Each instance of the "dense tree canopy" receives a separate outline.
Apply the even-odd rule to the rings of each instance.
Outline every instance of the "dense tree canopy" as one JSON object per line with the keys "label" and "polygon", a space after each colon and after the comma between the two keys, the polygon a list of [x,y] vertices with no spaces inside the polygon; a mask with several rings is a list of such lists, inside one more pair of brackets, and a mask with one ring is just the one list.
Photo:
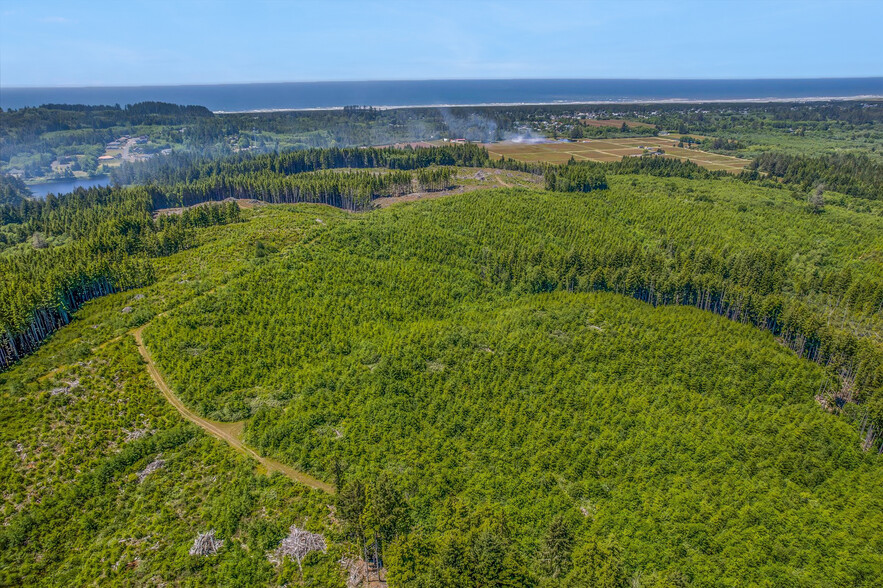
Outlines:
{"label": "dense tree canopy", "polygon": [[805,191],[823,182],[830,189],[850,195],[873,199],[883,199],[883,164],[872,160],[868,156],[855,154],[835,155],[816,158],[807,158],[777,153],[764,153],[752,163],[752,168],[778,178],[787,183],[801,185]]}
{"label": "dense tree canopy", "polygon": [[[833,575],[839,582],[867,584],[880,564],[875,541],[879,457],[860,448],[859,427],[826,413],[814,398],[830,379],[823,367],[801,359],[761,331],[697,309],[653,306],[607,293],[588,295],[571,292],[556,268],[577,243],[627,259],[614,245],[634,232],[669,234],[688,206],[700,220],[728,219],[728,249],[746,256],[767,223],[780,226],[779,213],[803,220],[779,239],[778,248],[799,247],[805,230],[819,221],[781,191],[750,189],[738,182],[705,185],[709,198],[685,201],[687,179],[667,193],[669,179],[644,178],[632,188],[630,176],[616,176],[607,190],[587,194],[475,193],[354,218],[328,212],[303,238],[306,243],[256,260],[254,271],[191,303],[146,330],[148,344],[188,405],[220,420],[248,419],[245,438],[267,453],[333,481],[342,463],[344,485],[337,513],[352,542],[373,548],[370,489],[385,474],[408,500],[409,531],[387,540],[382,557],[397,585],[578,585],[587,577],[614,587],[639,575],[650,585],[716,585],[719,581],[779,584],[800,572],[811,585]],[[698,222],[678,240],[670,236],[666,249],[688,241],[710,253],[725,247],[718,242],[723,228]],[[558,516],[570,519],[572,544],[550,563],[548,531]],[[780,198],[781,211],[762,204],[741,221],[738,205],[764,196]],[[782,253],[764,280],[794,271]],[[849,556],[816,558],[811,554],[820,544],[827,553],[848,549]],[[290,219],[312,220],[312,209]],[[773,281],[757,289],[786,289]]]}

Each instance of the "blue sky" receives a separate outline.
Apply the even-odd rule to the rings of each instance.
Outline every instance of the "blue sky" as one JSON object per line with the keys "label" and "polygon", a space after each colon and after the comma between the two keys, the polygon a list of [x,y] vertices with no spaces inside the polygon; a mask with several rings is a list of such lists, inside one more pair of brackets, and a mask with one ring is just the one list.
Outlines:
{"label": "blue sky", "polygon": [[485,78],[743,78],[766,77],[854,77],[883,75],[883,1],[778,1],[768,0],[714,1],[501,1],[347,2],[135,0],[86,1],[0,0],[0,86],[130,85],[331,80]]}

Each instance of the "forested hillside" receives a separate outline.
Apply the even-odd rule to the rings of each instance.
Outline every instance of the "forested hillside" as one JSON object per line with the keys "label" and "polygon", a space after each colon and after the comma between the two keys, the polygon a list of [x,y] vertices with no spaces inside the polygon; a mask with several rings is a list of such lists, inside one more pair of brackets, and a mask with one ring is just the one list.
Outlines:
{"label": "forested hillside", "polygon": [[[356,215],[323,207],[263,207],[244,212],[244,222],[195,229],[190,249],[154,260],[155,284],[92,301],[42,349],[0,376],[9,388],[3,459],[12,491],[5,503],[4,566],[8,583],[70,584],[101,576],[103,583],[144,584],[152,580],[238,584],[297,584],[301,578],[295,561],[277,569],[266,559],[293,523],[324,534],[331,548],[304,561],[304,583],[343,585],[340,556],[377,541],[391,586],[586,585],[705,586],[756,584],[873,586],[883,561],[880,456],[862,449],[861,424],[828,413],[815,398],[832,382],[824,367],[801,358],[764,331],[694,308],[651,305],[613,292],[579,293],[581,271],[559,283],[559,266],[586,248],[618,255],[634,236],[677,252],[684,242],[712,253],[748,254],[760,239],[782,251],[782,281],[821,269],[849,266],[855,276],[878,276],[879,218],[830,206],[824,222],[785,192],[741,183],[611,175],[606,190],[566,193],[483,191]],[[244,437],[254,448],[338,485],[340,497],[323,499],[279,477],[260,478],[225,446],[177,423],[180,419],[151,387],[129,338],[98,348],[137,324],[173,388],[190,407],[219,420],[245,421]],[[224,542],[216,557],[187,555],[196,535],[212,528]],[[126,397],[127,409],[117,416],[98,407]],[[792,252],[806,249],[808,258],[795,265]],[[67,449],[63,461],[53,451],[63,440]],[[791,230],[770,231],[789,217]],[[810,256],[812,242],[827,255]],[[806,303],[825,303],[817,292]]]}
{"label": "forested hillside", "polygon": [[[125,134],[135,134],[150,138],[150,145],[144,144],[138,148],[151,147],[151,153],[183,143],[200,150],[210,145],[199,129],[211,124],[214,115],[203,106],[187,106],[157,102],[143,102],[131,105],[89,105],[51,104],[4,111],[0,110],[0,169],[19,174],[31,180],[73,177],[76,170],[81,177],[106,171],[98,158],[106,154],[105,145]],[[190,132],[181,132],[185,124]]]}
{"label": "forested hillside", "polygon": [[[153,583],[340,586],[361,557],[383,566],[390,586],[874,586],[883,568],[883,441],[883,221],[874,172],[850,176],[851,157],[806,165],[806,159],[771,160],[738,178],[667,158],[631,158],[608,164],[528,165],[490,159],[477,145],[454,145],[428,149],[333,149],[189,159],[181,165],[158,166],[147,186],[102,188],[0,206],[0,377],[5,427],[0,456],[3,478],[2,582],[10,584]],[[187,423],[155,389],[141,358],[149,358],[184,406],[240,438],[253,450],[336,487],[335,497],[302,489],[284,476],[257,476],[254,463]],[[498,172],[494,167],[533,173],[536,189],[482,189],[371,211],[374,199],[421,191],[447,195],[456,184]],[[327,550],[277,566],[271,555],[292,525],[323,534]],[[198,536],[215,531],[211,557],[188,553]],[[146,344],[140,356],[131,336],[135,328]],[[485,185],[506,186],[503,176],[492,176]]]}
{"label": "forested hillside", "polygon": [[[545,173],[547,191],[599,192],[587,205],[596,208],[590,220],[581,218],[566,199],[554,198],[551,205],[562,208],[550,218],[566,232],[541,226],[529,234],[545,236],[535,245],[498,231],[516,218],[526,227],[538,223],[536,213],[508,209],[491,231],[481,233],[489,252],[489,279],[510,288],[525,283],[530,290],[614,291],[656,304],[688,304],[772,331],[800,355],[825,365],[841,386],[823,392],[839,407],[857,400],[865,406],[867,442],[872,447],[881,430],[878,407],[883,376],[879,333],[883,291],[877,258],[854,257],[858,247],[876,246],[878,216],[831,208],[824,214],[823,188],[817,188],[810,207],[802,208],[800,191],[790,191],[791,206],[770,204],[762,220],[773,234],[765,235],[744,228],[752,201],[716,206],[725,191],[760,194],[719,172],[709,172],[687,161],[630,158],[613,164],[572,163],[562,167],[537,167],[502,160],[494,165]],[[153,278],[149,259],[189,247],[188,227],[237,221],[238,206],[198,208],[175,217],[150,218],[159,207],[252,196],[268,202],[319,202],[353,210],[365,209],[374,198],[453,186],[453,166],[489,165],[487,151],[469,144],[425,149],[332,149],[238,157],[171,168],[165,182],[146,187],[101,189],[0,208],[5,221],[3,239],[14,253],[5,258],[3,321],[5,333],[0,350],[0,363],[7,364],[32,350],[49,333],[70,320],[70,315],[85,299],[149,283]],[[646,200],[648,185],[637,181],[644,174],[669,178],[664,184],[654,179],[650,193],[684,191],[688,204]],[[820,231],[829,239],[827,258],[814,259],[811,235]],[[619,218],[616,206],[633,199],[635,218]],[[606,173],[634,174],[609,190]],[[627,229],[629,223],[649,223],[650,233],[640,236]],[[469,214],[458,226],[461,232],[482,215]],[[739,178],[742,182],[776,186],[748,175]],[[712,237],[708,230],[729,235],[724,242]],[[824,170],[801,180],[805,187]],[[782,192],[767,191],[770,196],[782,201]],[[877,203],[857,207],[871,213]],[[852,227],[852,238],[843,229],[846,222]],[[855,210],[856,197],[845,208]]]}
{"label": "forested hillside", "polygon": [[4,174],[0,174],[0,205],[6,205],[19,206],[23,201],[31,196],[30,190],[27,187],[20,179],[10,176]]}
{"label": "forested hillside", "polygon": [[[0,112],[0,170],[21,174],[30,181],[43,181],[66,177],[68,172],[86,175],[109,174],[122,183],[144,183],[154,168],[199,158],[320,148],[387,145],[403,142],[455,137],[478,141],[500,140],[513,133],[515,121],[511,112],[468,108],[451,111],[434,108],[420,108],[387,110],[353,107],[340,110],[320,111],[215,114],[201,106],[187,106],[157,102],[143,102],[122,107],[118,105],[49,104]],[[137,144],[138,162],[120,161],[119,149],[113,146],[124,136],[141,138]],[[111,159],[98,160],[103,155],[109,155]]]}
{"label": "forested hillside", "polygon": [[781,179],[787,183],[802,184],[806,189],[821,182],[831,189],[851,195],[872,199],[883,199],[883,164],[863,155],[834,155],[815,158],[803,158],[775,153],[765,153],[752,162],[752,168]]}
{"label": "forested hillside", "polygon": [[[235,202],[196,208],[181,215],[154,219],[153,214],[161,208],[252,196],[270,202],[318,202],[353,210],[365,209],[376,198],[451,187],[454,171],[437,165],[475,166],[488,162],[486,151],[466,145],[415,151],[390,149],[315,150],[196,163],[184,169],[173,168],[167,184],[126,188],[94,188],[48,199],[13,202],[0,206],[0,251],[7,250],[0,262],[0,369],[30,352],[51,332],[70,321],[71,315],[84,300],[152,282],[153,276],[149,259],[188,248],[190,241],[189,228],[238,221],[239,209]],[[321,172],[339,168],[371,168],[378,171]]]}
{"label": "forested hillside", "polygon": [[72,315],[83,302],[99,296],[151,283],[155,277],[149,258],[165,255],[188,248],[192,242],[192,227],[235,222],[240,218],[237,204],[216,204],[172,217],[152,219],[152,197],[142,189],[121,190],[96,188],[56,199],[28,202],[18,207],[0,207],[0,215],[7,221],[1,234],[8,248],[6,254],[0,256],[0,366],[5,367],[35,349],[45,337],[72,319]]}
{"label": "forested hillside", "polygon": [[[77,320],[55,334],[43,348],[0,375],[0,420],[0,476],[2,488],[0,543],[0,586],[147,585],[157,584],[250,586],[292,584],[303,578],[319,586],[341,586],[340,546],[331,542],[329,554],[313,554],[302,577],[294,561],[277,568],[265,558],[294,524],[333,537],[334,530],[328,518],[328,498],[278,475],[269,478],[256,470],[254,463],[185,421],[157,391],[130,336],[119,337],[164,310],[172,308],[252,266],[255,240],[279,247],[298,237],[293,224],[245,222],[194,230],[190,250],[159,259],[157,282],[151,287],[104,296],[85,305],[77,314]],[[218,555],[201,558],[188,554],[198,535],[212,530],[223,543]],[[286,229],[286,240],[272,236]]]}

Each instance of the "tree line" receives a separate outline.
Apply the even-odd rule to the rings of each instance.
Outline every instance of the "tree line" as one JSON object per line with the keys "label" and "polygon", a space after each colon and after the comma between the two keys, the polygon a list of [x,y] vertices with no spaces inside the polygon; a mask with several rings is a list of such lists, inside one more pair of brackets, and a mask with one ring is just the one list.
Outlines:
{"label": "tree line", "polygon": [[555,169],[548,169],[544,176],[545,182],[545,189],[549,191],[572,192],[586,192],[607,188],[607,180],[603,170],[597,166],[575,165],[571,164]]}
{"label": "tree line", "polygon": [[167,191],[168,203],[186,206],[212,200],[222,200],[228,198],[250,198],[272,203],[288,203],[309,202],[325,204],[349,210],[364,210],[375,198],[406,195],[419,190],[428,191],[443,190],[454,186],[455,168],[441,168],[421,169],[416,172],[396,170],[380,171],[371,170],[343,171],[326,170],[314,172],[304,172],[292,175],[269,172],[212,176],[175,186]]}
{"label": "tree line", "polygon": [[796,184],[804,190],[808,190],[821,183],[828,188],[848,195],[871,199],[883,199],[883,165],[864,154],[849,153],[828,155],[819,157],[805,157],[774,152],[766,152],[750,162],[749,169],[769,174],[787,184]]}
{"label": "tree line", "polygon": [[[37,348],[45,337],[72,320],[73,313],[86,301],[111,293],[151,283],[156,276],[149,258],[167,255],[189,248],[195,243],[194,228],[239,221],[239,206],[234,202],[200,206],[177,215],[164,216],[154,221],[149,209],[150,195],[140,189],[92,188],[63,198],[29,202],[18,210],[21,230],[14,237],[33,231],[30,246],[0,257],[0,368],[4,368]],[[46,240],[54,235],[71,237],[71,241],[52,247]],[[77,209],[86,202],[94,206]]]}
{"label": "tree line", "polygon": [[0,174],[0,205],[8,205],[17,206],[32,196],[31,192],[23,181],[19,178],[5,174]]}

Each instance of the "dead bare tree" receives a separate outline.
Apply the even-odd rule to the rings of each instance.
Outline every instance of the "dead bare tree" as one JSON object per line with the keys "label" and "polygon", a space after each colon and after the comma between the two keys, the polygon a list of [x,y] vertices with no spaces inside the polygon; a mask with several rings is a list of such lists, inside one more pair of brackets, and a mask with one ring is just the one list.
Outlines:
{"label": "dead bare tree", "polygon": [[356,588],[361,585],[367,578],[367,565],[365,561],[361,559],[356,559],[348,557],[343,557],[339,563],[348,573],[346,584],[347,588]]}
{"label": "dead bare tree", "polygon": [[223,540],[219,540],[215,538],[215,531],[212,529],[205,533],[199,534],[195,540],[193,545],[189,551],[190,555],[207,556],[216,554],[220,549],[223,544]]}
{"label": "dead bare tree", "polygon": [[317,551],[326,552],[327,546],[324,537],[320,534],[311,533],[305,530],[299,529],[296,525],[292,525],[288,536],[281,541],[277,549],[267,554],[268,560],[276,564],[281,564],[285,556],[293,557],[297,562],[302,575],[302,561],[310,552]]}
{"label": "dead bare tree", "polygon": [[807,198],[807,206],[809,211],[816,214],[823,211],[825,202],[824,198],[825,186],[824,184],[819,184]]}
{"label": "dead bare tree", "polygon": [[164,465],[165,461],[160,457],[162,456],[157,456],[157,458],[146,466],[145,469],[137,473],[139,483],[143,482],[146,477],[152,473],[160,469]]}

